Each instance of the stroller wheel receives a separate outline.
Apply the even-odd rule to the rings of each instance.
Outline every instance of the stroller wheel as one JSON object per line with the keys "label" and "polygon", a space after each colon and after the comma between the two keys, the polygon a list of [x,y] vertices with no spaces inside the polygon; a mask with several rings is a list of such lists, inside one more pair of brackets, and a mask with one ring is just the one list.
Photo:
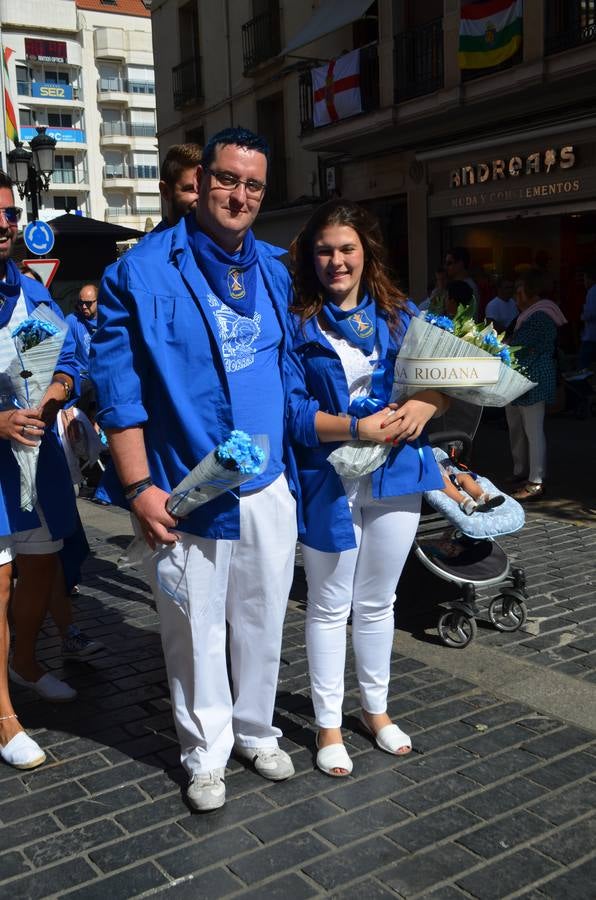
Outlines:
{"label": "stroller wheel", "polygon": [[443,643],[448,646],[457,649],[463,649],[473,640],[477,632],[477,625],[475,619],[458,610],[449,610],[440,617],[437,626],[439,635]]}
{"label": "stroller wheel", "polygon": [[524,601],[510,595],[504,594],[493,599],[488,608],[488,615],[491,622],[498,630],[505,632],[512,632],[517,630],[525,623],[527,616],[527,607]]}

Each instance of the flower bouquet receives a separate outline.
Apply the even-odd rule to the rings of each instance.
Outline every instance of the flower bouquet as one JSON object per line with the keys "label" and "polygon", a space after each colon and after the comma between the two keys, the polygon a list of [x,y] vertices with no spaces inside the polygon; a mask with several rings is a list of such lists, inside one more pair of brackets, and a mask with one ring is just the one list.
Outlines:
{"label": "flower bouquet", "polygon": [[[0,359],[0,367],[2,374],[4,405],[23,408],[35,408],[39,406],[46,391],[51,382],[69,326],[45,304],[41,304],[11,332],[12,346],[6,345]],[[13,440],[10,447],[20,467],[20,503],[22,511],[32,511],[37,501],[36,478],[39,446],[28,446]]]}
{"label": "flower bouquet", "polygon": [[[401,403],[419,391],[431,388],[478,406],[504,406],[532,388],[534,384],[525,375],[516,361],[516,348],[507,346],[491,324],[476,324],[469,309],[460,305],[454,318],[425,313],[410,321],[395,363],[393,383],[390,395],[379,399],[378,409],[383,408],[389,402]],[[354,478],[370,474],[384,463],[392,449],[391,445],[375,444],[357,441],[346,443],[329,455],[328,459],[341,477]]]}
{"label": "flower bouquet", "polygon": [[[269,458],[269,440],[267,435],[251,435],[239,430],[233,430],[226,440],[222,442],[196,465],[171,493],[166,504],[167,511],[175,518],[184,518],[197,508],[215,499],[222,494],[235,488],[261,474],[266,468]],[[127,549],[126,554],[118,561],[118,566],[122,569],[137,565],[154,556],[142,536],[134,539]]]}

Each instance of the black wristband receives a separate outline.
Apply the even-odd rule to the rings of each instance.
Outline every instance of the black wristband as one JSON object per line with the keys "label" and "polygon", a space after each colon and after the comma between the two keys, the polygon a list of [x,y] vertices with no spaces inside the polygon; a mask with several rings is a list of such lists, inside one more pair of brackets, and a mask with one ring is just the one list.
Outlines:
{"label": "black wristband", "polygon": [[123,488],[126,501],[131,501],[135,499],[145,490],[153,485],[152,477],[147,477],[139,481],[128,485]]}

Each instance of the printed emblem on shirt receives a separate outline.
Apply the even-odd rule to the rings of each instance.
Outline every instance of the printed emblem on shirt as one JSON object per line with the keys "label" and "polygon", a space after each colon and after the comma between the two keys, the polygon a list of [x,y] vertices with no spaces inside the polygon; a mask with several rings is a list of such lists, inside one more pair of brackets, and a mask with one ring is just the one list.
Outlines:
{"label": "printed emblem on shirt", "polygon": [[235,300],[241,300],[246,296],[246,292],[244,284],[244,275],[243,270],[231,267],[228,272],[228,288],[230,297]]}
{"label": "printed emblem on shirt", "polygon": [[256,351],[256,342],[261,333],[261,314],[255,312],[252,318],[241,316],[213,295],[209,293],[208,301],[213,311],[217,324],[225,370],[229,373],[240,371],[250,366],[254,363]]}
{"label": "printed emblem on shirt", "polygon": [[372,322],[366,311],[361,311],[354,314],[347,319],[357,338],[362,339],[369,337],[373,333],[374,327]]}

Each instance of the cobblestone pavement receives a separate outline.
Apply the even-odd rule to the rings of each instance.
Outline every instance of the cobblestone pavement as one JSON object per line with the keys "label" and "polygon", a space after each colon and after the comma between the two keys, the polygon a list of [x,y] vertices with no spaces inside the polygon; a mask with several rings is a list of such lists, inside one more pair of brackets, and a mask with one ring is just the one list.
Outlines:
{"label": "cobblestone pavement", "polygon": [[[143,896],[186,898],[303,898],[329,895],[339,898],[431,897],[440,900],[455,898],[593,898],[596,879],[596,732],[583,725],[591,719],[585,690],[595,681],[594,576],[596,529],[532,517],[526,529],[502,542],[528,571],[531,616],[523,632],[506,635],[481,626],[475,644],[462,652],[438,646],[432,633],[398,635],[390,693],[390,711],[413,736],[414,752],[400,760],[378,751],[357,724],[358,705],[352,659],[348,662],[345,736],[355,763],[353,777],[336,781],[313,769],[314,731],[303,636],[303,582],[299,570],[286,622],[276,721],[284,732],[283,747],[291,753],[298,775],[283,784],[266,782],[237,760],[231,760],[227,780],[228,801],[224,809],[207,815],[192,814],[183,803],[184,777],[178,764],[155,611],[145,585],[134,572],[118,572],[114,566],[131,530],[124,513],[80,503],[94,553],[75,604],[79,626],[109,647],[88,664],[62,663],[56,630],[48,624],[39,645],[46,664],[81,691],[75,704],[47,705],[23,689],[13,692],[20,717],[49,755],[46,765],[28,774],[0,767],[0,889],[9,898],[129,898]],[[510,698],[528,675],[539,673],[544,691],[529,703]],[[549,697],[564,685],[564,700],[554,715]]]}

